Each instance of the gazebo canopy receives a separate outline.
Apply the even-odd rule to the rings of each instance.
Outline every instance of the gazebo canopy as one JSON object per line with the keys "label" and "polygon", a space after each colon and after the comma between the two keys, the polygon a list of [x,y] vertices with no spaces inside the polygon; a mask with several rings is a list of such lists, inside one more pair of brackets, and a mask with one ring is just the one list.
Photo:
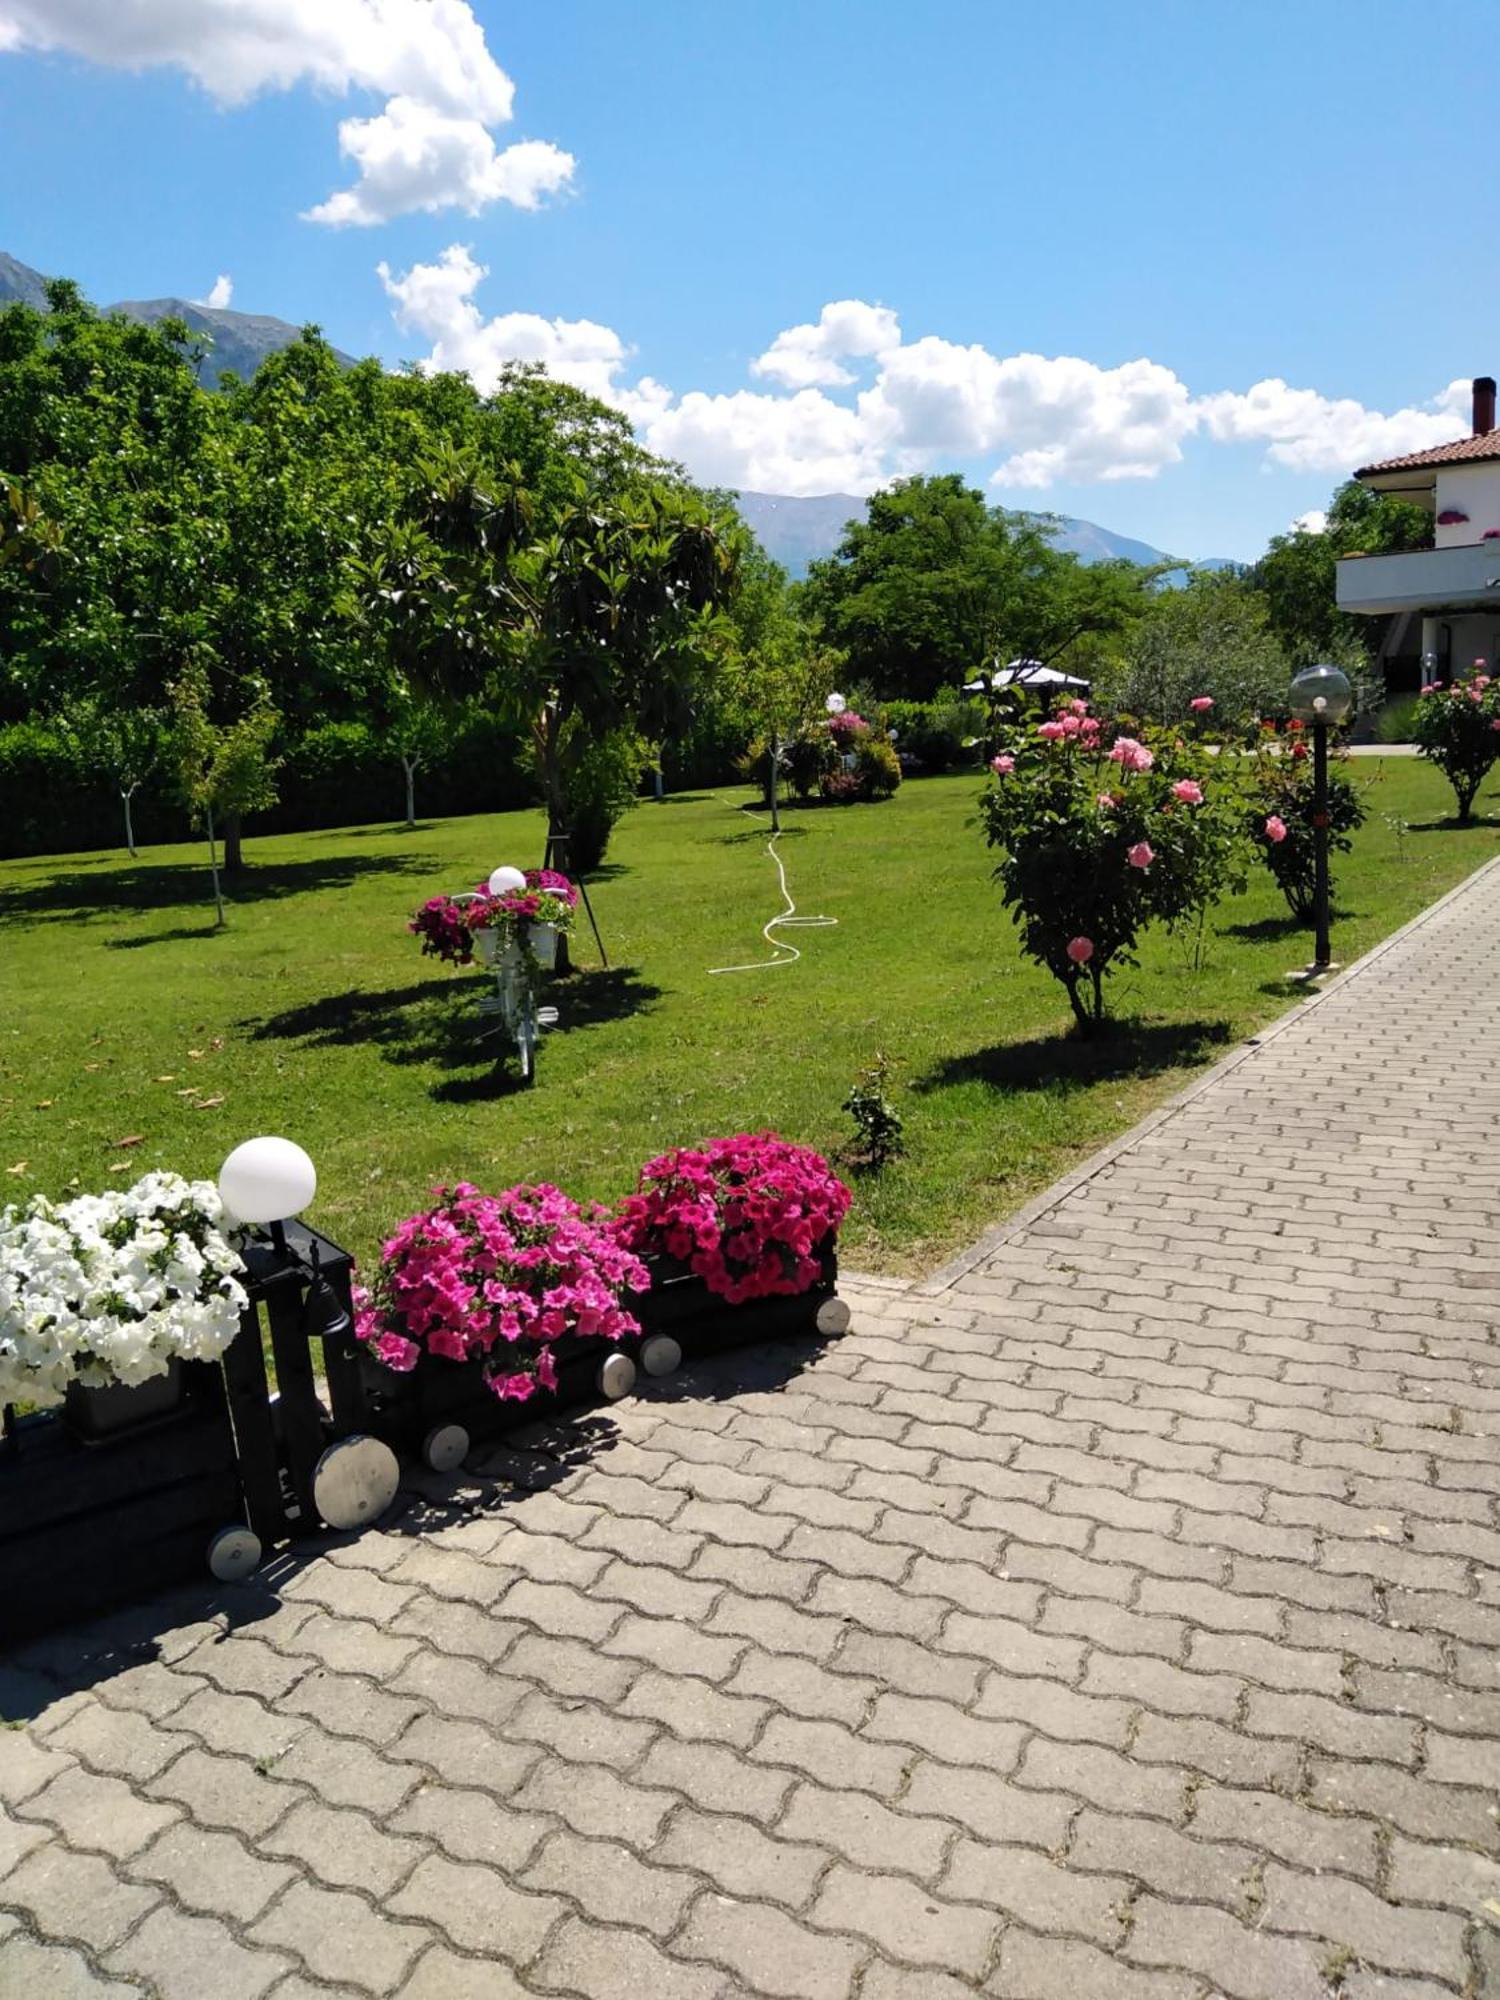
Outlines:
{"label": "gazebo canopy", "polygon": [[992,689],[996,691],[1014,687],[1055,689],[1064,688],[1087,690],[1091,683],[1032,659],[1019,658],[993,671],[988,679],[982,675],[973,682],[965,684],[964,691],[970,693],[983,693]]}

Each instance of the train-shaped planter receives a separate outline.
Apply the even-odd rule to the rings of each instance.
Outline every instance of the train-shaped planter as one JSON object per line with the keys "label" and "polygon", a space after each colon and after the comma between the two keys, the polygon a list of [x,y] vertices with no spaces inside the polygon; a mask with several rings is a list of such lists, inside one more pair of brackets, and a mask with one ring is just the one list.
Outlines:
{"label": "train-shaped planter", "polygon": [[729,1305],[710,1291],[705,1281],[668,1259],[644,1259],[652,1273],[652,1288],[644,1294],[627,1293],[623,1302],[640,1324],[640,1334],[619,1342],[571,1337],[555,1343],[551,1351],[558,1370],[558,1387],[520,1402],[498,1399],[486,1386],[478,1361],[454,1362],[425,1356],[413,1371],[398,1375],[350,1337],[341,1364],[341,1377],[352,1384],[359,1400],[341,1414],[348,1427],[384,1440],[437,1471],[454,1470],[474,1445],[572,1407],[623,1398],[633,1390],[640,1374],[663,1378],[686,1363],[734,1348],[819,1334],[832,1337],[847,1330],[850,1309],[837,1295],[837,1257],[831,1244],[821,1254],[818,1280],[804,1293]]}

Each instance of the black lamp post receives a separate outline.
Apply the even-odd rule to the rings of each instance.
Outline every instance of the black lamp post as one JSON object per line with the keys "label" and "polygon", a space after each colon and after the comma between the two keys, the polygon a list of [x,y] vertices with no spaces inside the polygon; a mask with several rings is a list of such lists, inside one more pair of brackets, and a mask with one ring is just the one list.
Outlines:
{"label": "black lamp post", "polygon": [[1312,976],[1326,973],[1331,967],[1329,870],[1328,753],[1328,731],[1346,718],[1352,705],[1353,693],[1347,677],[1338,667],[1321,663],[1304,670],[1293,679],[1290,689],[1290,706],[1293,716],[1313,728],[1314,773],[1315,949]]}

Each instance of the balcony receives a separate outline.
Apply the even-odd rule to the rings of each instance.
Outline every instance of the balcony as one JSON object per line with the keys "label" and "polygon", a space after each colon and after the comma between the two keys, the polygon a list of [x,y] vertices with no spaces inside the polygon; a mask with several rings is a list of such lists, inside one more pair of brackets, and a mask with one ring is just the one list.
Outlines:
{"label": "balcony", "polygon": [[1500,611],[1500,544],[1499,540],[1444,548],[1344,558],[1336,566],[1336,597],[1339,610],[1358,615],[1373,615],[1393,612],[1489,609]]}

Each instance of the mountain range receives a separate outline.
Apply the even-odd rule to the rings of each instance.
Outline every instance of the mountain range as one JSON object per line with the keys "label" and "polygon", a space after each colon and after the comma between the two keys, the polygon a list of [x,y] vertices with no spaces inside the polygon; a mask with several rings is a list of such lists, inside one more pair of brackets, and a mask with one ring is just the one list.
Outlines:
{"label": "mountain range", "polygon": [[[252,314],[173,297],[123,301],[104,309],[150,324],[175,316],[211,343],[203,362],[202,380],[211,387],[228,371],[248,380],[268,354],[281,350],[297,338],[302,328],[276,317]],[[832,554],[841,542],[847,522],[865,512],[865,499],[845,494],[793,497],[743,490],[737,496],[741,512],[766,551],[796,579],[805,575],[811,562]],[[1179,560],[1152,546],[1080,518],[1052,515],[1055,546],[1090,563],[1119,558],[1147,566]],[[0,307],[16,301],[46,311],[45,275],[0,250]],[[1225,558],[1185,559],[1169,580],[1178,581],[1188,570],[1233,567]]]}
{"label": "mountain range", "polygon": [[[202,366],[201,380],[213,387],[223,373],[231,371],[248,380],[266,357],[295,341],[303,329],[279,318],[208,306],[195,301],[170,297],[156,299],[121,301],[103,309],[143,322],[155,323],[169,317],[181,318],[193,332],[211,341]],[[18,302],[46,311],[45,276],[6,253],[0,251],[0,306]],[[338,355],[347,363],[353,357]]]}
{"label": "mountain range", "polygon": [[[865,514],[866,500],[845,493],[795,498],[741,489],[736,496],[741,513],[767,552],[795,578],[804,577],[811,562],[831,555],[841,542],[847,523]],[[1190,570],[1238,567],[1231,559],[1213,557],[1196,560],[1179,557],[1089,521],[1064,515],[1043,515],[1052,526],[1054,546],[1077,557],[1085,564],[1122,559],[1139,565],[1181,564],[1166,580],[1177,581]]]}

